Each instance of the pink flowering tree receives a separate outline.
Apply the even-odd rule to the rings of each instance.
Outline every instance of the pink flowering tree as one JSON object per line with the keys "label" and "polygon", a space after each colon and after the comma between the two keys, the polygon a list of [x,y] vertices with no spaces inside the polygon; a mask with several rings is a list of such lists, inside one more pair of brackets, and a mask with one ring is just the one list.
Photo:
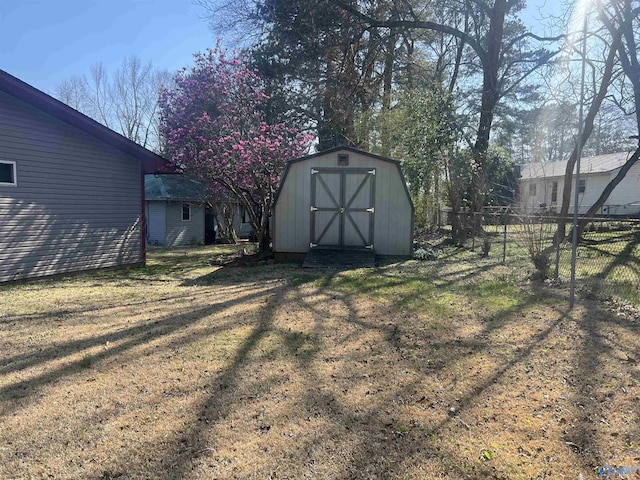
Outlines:
{"label": "pink flowering tree", "polygon": [[215,192],[237,200],[248,212],[261,251],[267,250],[269,243],[269,219],[276,191],[287,161],[308,152],[311,138],[286,124],[266,124],[260,107],[268,98],[261,87],[261,79],[237,57],[227,58],[220,48],[194,55],[195,65],[176,74],[173,87],[162,92],[160,100],[161,114],[161,132],[165,150],[170,159],[186,173],[196,177],[208,184]]}

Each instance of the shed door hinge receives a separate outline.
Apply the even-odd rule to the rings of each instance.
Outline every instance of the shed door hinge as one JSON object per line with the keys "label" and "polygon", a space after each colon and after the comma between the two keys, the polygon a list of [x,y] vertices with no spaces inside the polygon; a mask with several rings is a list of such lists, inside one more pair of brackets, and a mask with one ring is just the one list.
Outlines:
{"label": "shed door hinge", "polygon": [[372,213],[376,212],[375,211],[375,208],[373,207],[369,207],[371,208],[367,208],[366,211]]}
{"label": "shed door hinge", "polygon": [[311,212],[317,211],[318,209],[317,207],[311,206],[310,209]]}
{"label": "shed door hinge", "polygon": [[317,246],[318,245],[314,243],[310,243],[310,248],[313,248]]}
{"label": "shed door hinge", "polygon": [[372,244],[370,245],[366,245],[365,248],[370,249],[372,249],[373,251],[374,245]]}
{"label": "shed door hinge", "polygon": [[312,176],[314,174],[320,173],[319,172],[319,171],[315,169],[312,168],[311,171]]}
{"label": "shed door hinge", "polygon": [[372,170],[371,169],[368,173],[372,175],[375,175],[376,173],[375,169]]}

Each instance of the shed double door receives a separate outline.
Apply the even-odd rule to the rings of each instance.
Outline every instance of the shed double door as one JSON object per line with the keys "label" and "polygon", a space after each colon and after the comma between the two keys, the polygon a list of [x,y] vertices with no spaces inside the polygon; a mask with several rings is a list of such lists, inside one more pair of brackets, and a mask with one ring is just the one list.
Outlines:
{"label": "shed double door", "polygon": [[369,169],[311,168],[311,224],[310,247],[343,248],[368,248],[373,249],[375,182],[375,169]]}

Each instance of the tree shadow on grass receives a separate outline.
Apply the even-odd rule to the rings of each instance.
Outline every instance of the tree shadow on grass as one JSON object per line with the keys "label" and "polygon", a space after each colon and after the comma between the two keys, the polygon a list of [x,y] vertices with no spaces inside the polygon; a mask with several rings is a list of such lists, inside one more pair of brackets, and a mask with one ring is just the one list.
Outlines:
{"label": "tree shadow on grass", "polygon": [[[332,418],[335,430],[340,431],[342,426],[351,426],[341,431],[344,436],[352,430],[359,427],[364,430],[360,442],[353,446],[351,457],[358,460],[357,470],[349,472],[349,478],[368,478],[366,472],[380,478],[386,475],[392,476],[403,470],[402,463],[417,455],[437,455],[442,451],[423,439],[404,437],[406,433],[400,419],[390,422],[389,416],[383,413],[396,403],[397,398],[404,397],[414,390],[414,385],[403,385],[396,391],[388,385],[380,387],[390,393],[364,416],[346,406],[334,393],[325,391],[322,386],[326,379],[308,374],[308,392],[319,392],[314,395],[310,393],[305,401],[311,410],[322,409],[324,418]],[[500,366],[494,374],[474,387],[457,406],[459,414],[463,414],[466,408],[476,403],[485,392],[502,379],[509,370],[526,361],[533,351],[538,348],[562,318],[562,314],[556,321],[531,337],[526,346],[514,352],[513,359]],[[357,316],[354,304],[358,295],[341,293],[337,297],[346,305],[351,313],[344,321],[353,324],[361,335],[372,330],[379,330],[388,347],[394,350],[401,350],[407,346],[402,329],[402,323],[397,321],[381,325]],[[422,432],[424,438],[437,434],[447,425],[459,421],[457,416],[448,418]],[[465,355],[468,346],[464,344],[458,349],[448,349],[447,361],[441,368],[454,363]],[[368,350],[361,350],[346,358],[348,365],[367,364],[369,354]],[[400,357],[403,364],[425,375],[434,374],[434,369],[422,369],[409,359]],[[483,478],[494,473],[491,467],[476,466],[476,478]],[[451,463],[450,468],[453,473],[468,474],[466,470],[456,470],[455,462],[456,452],[449,452]],[[300,371],[310,373],[314,370],[307,359],[301,366]],[[489,342],[476,348],[489,348]],[[351,342],[357,342],[357,335],[350,338]],[[331,436],[327,436],[324,442],[332,442]],[[353,382],[364,381],[351,376]],[[518,314],[514,311],[506,316]],[[484,333],[491,333],[489,328]]]}
{"label": "tree shadow on grass", "polygon": [[[470,407],[475,407],[484,396],[497,384],[503,381],[509,371],[526,363],[537,350],[546,342],[550,335],[566,318],[566,312],[558,312],[557,318],[528,338],[521,347],[515,348],[509,359],[501,364],[496,365],[494,373],[488,377],[479,379],[473,385],[456,404],[455,415],[448,415],[445,419],[425,427],[417,437],[406,427],[410,421],[396,417],[395,422],[389,422],[389,417],[382,413],[396,403],[391,394],[367,415],[359,419],[359,424],[366,425],[366,440],[355,446],[355,450],[351,457],[359,459],[358,472],[351,472],[352,478],[368,478],[364,472],[371,472],[380,479],[383,475],[396,476],[399,471],[404,471],[403,462],[415,463],[415,456],[435,458],[443,456],[443,448],[432,441],[434,435],[438,438],[444,428],[466,423],[460,419]],[[472,477],[468,469],[460,467],[464,462],[461,452],[450,450],[446,452],[449,473],[455,478],[495,478],[496,472],[492,466],[475,465]],[[459,348],[447,348],[446,361],[436,369],[419,368],[416,364],[406,358],[401,361],[408,367],[422,372],[422,376],[434,375],[438,369],[449,367],[464,357],[469,345],[463,340]],[[332,397],[323,403],[311,398],[307,401],[313,405],[326,405],[325,415],[338,418],[336,423],[347,424],[350,418],[358,414]],[[410,384],[401,387],[398,391],[403,392],[400,403],[421,401],[411,397],[419,390],[418,386]],[[403,348],[403,334],[386,335],[389,346],[395,349]],[[472,345],[475,351],[490,350],[491,346],[489,340]],[[309,380],[308,390],[312,391],[312,385],[321,385],[325,380],[319,377],[314,377]],[[496,324],[490,326],[478,337],[486,339]],[[381,328],[372,325],[358,322],[364,329]],[[519,310],[515,309],[504,317],[513,317],[518,315]],[[391,329],[395,332],[401,327],[397,324]],[[349,358],[351,363],[357,362],[358,358]],[[365,355],[358,360],[366,361]],[[305,371],[312,371],[307,365]],[[386,459],[381,465],[380,458]]]}
{"label": "tree shadow on grass", "polygon": [[169,302],[184,299],[185,294],[177,294],[175,295],[167,295],[147,300],[127,302],[117,302],[107,303],[100,306],[91,305],[74,308],[63,308],[55,310],[48,310],[40,313],[18,314],[13,314],[0,320],[0,324],[29,324],[56,321],[75,315],[81,315],[89,313],[104,312],[111,310],[119,310],[136,307],[146,307],[165,302]]}
{"label": "tree shadow on grass", "polygon": [[640,323],[623,315],[615,315],[598,302],[584,301],[585,314],[576,320],[577,328],[574,335],[577,369],[568,380],[573,386],[574,421],[570,422],[565,439],[576,457],[594,470],[607,465],[630,466],[640,465],[640,456],[636,446],[640,437],[640,408],[637,401],[640,390],[640,379],[638,361]]}
{"label": "tree shadow on grass", "polygon": [[[174,479],[184,478],[201,456],[209,451],[210,447],[206,441],[205,434],[212,424],[216,424],[225,419],[234,406],[233,399],[238,388],[239,373],[245,365],[251,353],[256,347],[259,341],[272,329],[273,313],[282,297],[287,285],[281,285],[269,293],[268,301],[261,313],[258,321],[250,334],[234,353],[228,364],[216,378],[214,383],[221,387],[215,392],[209,395],[205,401],[201,402],[194,417],[199,420],[184,432],[177,435],[169,444],[176,446],[172,452],[168,452],[162,462],[167,474],[161,478]],[[257,386],[259,392],[268,391],[271,381],[267,378],[265,382],[261,382]]]}
{"label": "tree shadow on grass", "polygon": [[[249,388],[240,381],[242,369],[248,368],[253,351],[264,337],[275,332],[281,336],[287,355],[295,357],[299,367],[295,370],[307,393],[297,400],[309,413],[309,421],[322,420],[323,428],[298,440],[295,447],[309,452],[310,464],[289,468],[295,474],[313,471],[313,454],[319,450],[347,449],[346,457],[353,461],[353,468],[342,465],[344,478],[363,478],[395,476],[405,468],[414,468],[417,458],[432,459],[446,467],[451,478],[500,478],[501,474],[489,463],[476,462],[470,465],[468,456],[455,448],[443,445],[437,440],[446,431],[465,430],[465,415],[491,397],[494,387],[520,375],[534,355],[543,356],[552,336],[575,320],[559,309],[550,319],[534,327],[511,345],[499,341],[500,333],[511,325],[522,321],[523,315],[531,309],[550,306],[554,301],[530,295],[486,318],[482,328],[472,337],[457,339],[450,333],[440,340],[436,335],[427,335],[423,343],[413,344],[408,326],[404,322],[417,320],[398,315],[407,305],[397,304],[392,308],[388,322],[381,323],[379,317],[368,318],[359,311],[358,302],[384,288],[400,288],[418,280],[414,278],[381,278],[365,285],[351,286],[352,279],[332,272],[321,275],[304,273],[287,286],[295,290],[287,293],[287,288],[273,292],[252,333],[234,355],[229,367],[215,380],[225,387],[202,403],[197,416],[207,420],[171,441],[181,448],[168,454],[171,471],[163,478],[185,478],[213,448],[207,441],[209,427],[222,425],[237,407],[234,403],[240,391]],[[315,342],[331,335],[331,318],[326,307],[326,301],[338,302],[346,313],[339,320],[349,325],[349,333],[343,338],[330,340],[338,346],[357,345],[370,333],[381,340],[380,346],[397,365],[389,364],[389,368],[411,370],[419,380],[396,386],[392,384],[378,385],[381,393],[362,405],[360,411],[347,401],[341,391],[331,386],[331,380],[321,368],[323,362],[341,360],[337,365],[364,366],[371,364],[371,349],[360,348],[341,353],[339,358],[328,358],[322,342],[302,355],[295,355],[310,338]],[[388,413],[408,401],[416,403],[422,401],[415,398],[425,378],[436,376],[472,356],[495,350],[497,345],[501,348],[491,374],[462,380],[469,382],[462,397],[455,400],[455,411],[438,417],[430,424],[408,428],[408,419]],[[301,308],[311,313],[313,324],[310,334],[283,331],[275,325],[277,313],[284,303],[295,302]],[[369,377],[339,368],[335,374],[346,390],[364,389],[363,384],[375,383]],[[427,346],[439,344],[440,363],[425,365],[404,353]],[[587,383],[595,365],[592,355],[596,349],[587,348],[582,353],[583,371],[578,373]],[[265,396],[279,381],[272,373],[265,375],[265,382],[249,385]],[[576,462],[588,473],[597,463],[581,455]],[[582,403],[589,392],[586,388],[577,395]],[[563,439],[553,438],[551,448],[557,448]],[[456,287],[457,281],[453,279],[442,289]],[[438,394],[430,394],[431,399],[439,403]],[[352,441],[347,448],[341,436]],[[304,287],[304,293],[295,291],[296,287]],[[540,293],[550,297],[550,292],[545,290]],[[367,339],[363,345],[372,345]]]}
{"label": "tree shadow on grass", "polygon": [[[479,399],[494,386],[503,380],[512,369],[524,367],[534,354],[546,348],[546,344],[557,329],[565,328],[565,324],[576,321],[560,310],[556,318],[538,331],[534,331],[521,347],[516,347],[510,355],[512,359],[495,366],[495,373],[487,378],[476,382],[472,389],[466,392],[463,399],[456,404],[456,414],[427,430],[426,435],[438,435],[445,426],[459,423],[466,425],[460,418],[468,408],[478,403]],[[470,343],[465,340],[442,344],[443,349],[449,351],[446,362],[440,365],[441,369],[454,363],[464,356],[464,351],[478,352],[487,351],[492,348],[489,339],[493,331],[499,331],[506,326],[506,322],[518,317],[522,311],[535,305],[535,301],[528,301],[506,312],[502,312],[497,322],[492,322],[476,337],[483,340]],[[589,398],[593,399],[593,392],[589,384],[595,381],[594,373],[597,369],[597,357],[609,351],[593,343],[598,341],[598,335],[594,335],[592,322],[586,322],[590,339],[580,354],[581,366],[577,377],[581,379],[581,395],[578,395],[580,405],[587,403]],[[415,444],[401,451],[390,453],[386,448],[383,452],[372,450],[373,439],[370,443],[365,441],[358,447],[363,451],[354,455],[364,462],[358,466],[366,471],[368,462],[378,468],[374,463],[384,454],[385,459],[391,459],[396,473],[405,459],[417,455]],[[359,319],[354,322],[364,329],[384,329],[389,346],[398,349],[405,348],[401,324],[396,324],[391,327],[387,325],[376,325]],[[569,435],[563,438],[567,445],[560,442],[563,448],[576,448],[586,454],[597,452],[599,447],[589,436],[589,431],[580,431],[574,436]],[[469,475],[469,469],[456,467],[456,458],[460,452],[449,451],[451,472],[465,476]],[[488,465],[486,468],[475,465],[473,478],[495,477],[496,471]],[[587,473],[603,463],[581,455],[578,462]],[[324,413],[329,416],[336,416],[336,406],[340,403],[332,400],[320,403],[331,407]],[[637,339],[638,325],[625,321],[612,320],[625,328],[632,328]],[[363,423],[382,425],[383,420],[374,414],[367,417]],[[347,423],[354,414],[347,409],[337,415],[342,417],[339,423]],[[611,312],[599,311],[603,323],[611,323],[612,317]],[[309,382],[309,388],[322,383],[320,378],[312,378]],[[351,303],[352,295],[343,293],[340,299],[346,303]],[[638,409],[636,405],[634,417],[629,423],[636,426]],[[394,471],[376,471],[377,475],[392,475]],[[588,414],[589,418],[597,423],[599,417],[595,414]],[[366,359],[354,357],[349,359],[352,364]],[[442,449],[431,445],[432,452],[442,452]],[[391,432],[387,431],[381,438],[386,439]],[[421,444],[429,450],[429,442]],[[629,440],[633,437],[633,433],[627,433]],[[374,439],[377,432],[369,432]],[[422,369],[424,374],[429,374],[429,370]],[[465,460],[459,458],[460,466]],[[416,366],[407,361],[407,366]],[[411,391],[411,385],[404,389]],[[637,428],[632,431],[637,435]],[[584,428],[585,422],[579,424]]]}
{"label": "tree shadow on grass", "polygon": [[[384,404],[399,394],[394,388],[368,413],[360,414],[347,405],[327,388],[326,377],[314,373],[319,361],[320,347],[305,355],[296,357],[299,364],[298,373],[303,379],[309,394],[300,400],[312,414],[319,415],[332,426],[327,426],[327,433],[317,431],[314,440],[327,443],[338,441],[333,435],[338,431],[347,435],[355,428],[361,428],[364,439],[352,446],[350,456],[357,459],[362,475],[355,471],[349,472],[349,478],[365,478],[363,471],[377,476],[394,473],[387,466],[393,464],[394,468],[424,449],[436,455],[441,451],[423,440],[418,447],[397,432],[398,425],[389,426]],[[254,330],[235,354],[229,366],[215,381],[226,386],[223,390],[211,396],[201,406],[196,416],[207,420],[170,442],[181,446],[181,452],[168,453],[168,458],[174,459],[171,464],[171,473],[164,478],[185,478],[198,463],[199,459],[213,448],[206,441],[209,426],[222,424],[235,408],[233,399],[237,398],[239,389],[247,389],[238,382],[241,370],[248,367],[247,360],[262,338],[279,329],[274,325],[276,313],[287,291],[283,289],[273,293]],[[340,344],[358,342],[361,337],[371,332],[380,332],[388,348],[396,350],[406,347],[398,320],[383,324],[361,317],[356,306],[360,293],[347,293],[334,289],[334,273],[314,280],[308,287],[313,291],[305,291],[305,295],[295,294],[296,302],[313,314],[314,322],[311,337],[322,338],[327,329],[325,323],[329,320],[322,308],[322,298],[329,297],[345,306],[346,312],[343,321],[351,325],[353,334],[343,341],[335,340]],[[524,347],[515,349],[512,359],[497,367],[493,375],[476,384],[458,405],[458,411],[462,413],[493,385],[501,380],[509,370],[526,361],[564,317],[560,314],[555,321],[531,336]],[[305,338],[297,333],[280,332],[290,355],[298,351]],[[366,364],[369,354],[368,350],[360,350],[342,359],[349,364]],[[457,422],[455,418],[449,417],[423,432],[426,437],[437,433],[446,425]],[[447,363],[451,364],[465,355],[469,344],[448,356]],[[425,374],[434,374],[433,369],[420,370],[413,362],[401,358],[400,362]],[[475,466],[478,478],[494,471],[489,467]],[[481,338],[487,338],[496,326],[495,322],[487,327]],[[504,314],[504,321],[518,314],[518,307]],[[451,469],[455,472],[455,458],[458,452],[450,452]],[[474,346],[475,349],[489,348],[489,340]],[[389,436],[401,444],[384,445]],[[321,297],[314,303],[307,298],[313,295]],[[270,386],[266,385],[260,392],[269,393]],[[313,445],[309,442],[303,447],[312,450]],[[380,464],[379,458],[385,458],[384,464]],[[527,308],[528,304],[522,304],[519,308]],[[412,390],[410,385],[401,388]],[[286,301],[292,301],[290,294]]]}
{"label": "tree shadow on grass", "polygon": [[[67,359],[98,346],[106,346],[101,352],[87,355],[81,359],[67,361],[61,366],[48,370],[33,377],[0,387],[0,399],[7,399],[10,404],[5,403],[0,410],[0,416],[7,415],[36,395],[37,391],[46,385],[53,383],[63,377],[76,373],[84,368],[87,363],[94,363],[118,356],[137,347],[162,339],[188,326],[195,324],[205,317],[225,310],[268,294],[275,286],[263,286],[255,292],[248,292],[226,301],[214,302],[207,306],[192,310],[180,315],[168,314],[149,322],[145,322],[120,330],[77,340],[71,340],[34,352],[29,352],[3,358],[0,375],[24,371],[35,366],[45,366],[51,362]],[[207,333],[211,334],[232,327],[231,323],[211,328],[205,332],[198,332],[198,336]],[[21,399],[20,405],[13,403],[16,399]],[[194,341],[199,337],[195,336],[188,341]]]}
{"label": "tree shadow on grass", "polygon": [[[439,464],[451,478],[506,478],[490,462],[465,465],[469,457],[454,445],[443,445],[439,439],[454,432],[481,428],[466,417],[491,397],[494,386],[507,384],[537,355],[542,355],[552,334],[576,321],[559,309],[550,319],[529,325],[530,331],[510,338],[514,343],[499,339],[504,331],[520,323],[530,310],[550,305],[533,295],[522,295],[516,302],[485,312],[476,312],[478,328],[473,334],[457,335],[464,322],[429,329],[429,323],[441,320],[419,310],[419,301],[429,302],[435,287],[425,287],[416,275],[396,276],[377,271],[365,284],[354,283],[353,276],[330,272],[314,273],[264,268],[212,274],[192,286],[232,285],[242,280],[248,291],[227,302],[215,303],[192,312],[193,316],[168,316],[147,332],[142,324],[113,340],[114,347],[94,356],[94,361],[111,358],[140,345],[161,339],[212,313],[226,311],[247,301],[265,299],[259,314],[247,321],[251,329],[231,355],[222,370],[209,381],[208,393],[190,414],[192,421],[161,444],[163,455],[146,459],[152,471],[134,472],[121,465],[111,473],[148,475],[157,478],[186,478],[201,473],[212,478],[234,477],[233,457],[228,470],[222,471],[216,451],[231,446],[217,444],[213,433],[225,428],[245,428],[248,432],[244,439],[257,447],[268,447],[279,425],[258,424],[255,432],[247,425],[229,424],[231,415],[273,394],[278,386],[289,387],[294,380],[301,383],[300,394],[291,401],[291,409],[302,404],[305,415],[285,411],[278,419],[284,424],[309,424],[308,430],[288,441],[289,448],[307,452],[306,464],[287,465],[286,458],[267,459],[281,464],[284,476],[300,477],[326,474],[313,458],[335,454],[338,478],[382,478],[386,475],[398,477],[421,462]],[[460,374],[436,392],[423,390],[434,378],[445,377],[478,355],[497,350],[492,370],[478,375]],[[594,378],[593,369],[601,349],[586,344],[579,352],[584,366],[575,374],[585,383],[577,390],[576,401],[584,403],[591,390],[586,387]],[[170,347],[179,349],[231,326],[232,319],[207,328],[179,334]],[[452,288],[471,297],[493,293],[451,278],[434,292],[442,295]],[[414,425],[405,411],[408,405],[430,408],[440,409],[429,422]],[[375,294],[382,289],[404,289],[413,302],[377,302]],[[82,367],[78,361],[35,381],[36,389]],[[268,360],[275,355],[296,363],[292,374],[273,369]],[[373,379],[367,373],[374,363],[395,373],[396,378]],[[299,312],[310,313],[304,328],[294,327]],[[71,342],[66,347],[77,353],[90,345]],[[594,331],[595,341],[615,345],[614,341]],[[633,324],[619,319],[619,327],[639,333]],[[275,335],[278,344],[264,351],[264,342]],[[595,463],[580,456],[577,463],[591,469]],[[267,478],[272,471],[256,470],[256,477]],[[296,275],[287,282],[281,278],[283,272]],[[149,454],[142,448],[134,454],[143,458]],[[440,359],[430,364],[424,361],[429,355]],[[602,312],[602,322],[616,319]],[[246,381],[248,369],[258,373]],[[464,395],[455,400],[453,388]],[[44,357],[59,358],[51,350]],[[456,406],[453,414],[447,410],[449,404]],[[215,467],[207,467],[208,461],[218,462]],[[403,372],[408,372],[407,382],[402,380]],[[215,300],[215,288],[208,293]],[[95,345],[107,340],[101,336]],[[13,360],[25,363],[27,357]]]}

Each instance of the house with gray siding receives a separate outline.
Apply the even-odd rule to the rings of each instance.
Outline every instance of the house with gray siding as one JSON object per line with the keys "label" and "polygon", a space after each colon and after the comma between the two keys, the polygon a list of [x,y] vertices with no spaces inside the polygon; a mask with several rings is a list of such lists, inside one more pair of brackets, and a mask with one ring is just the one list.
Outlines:
{"label": "house with gray siding", "polygon": [[221,231],[227,227],[222,227],[225,221],[219,213],[222,203],[233,211],[231,223],[237,238],[250,238],[252,229],[247,215],[243,214],[243,209],[235,203],[224,200],[212,194],[211,190],[198,180],[185,175],[156,174],[145,176],[146,229],[146,237],[149,244],[169,247],[193,244],[213,244],[218,240],[229,241]]}
{"label": "house with gray siding", "polygon": [[141,264],[145,261],[145,222],[143,177],[145,173],[167,173],[171,171],[166,160],[0,69],[0,282],[102,268]]}
{"label": "house with gray siding", "polygon": [[205,222],[206,201],[209,195],[207,189],[198,181],[182,175],[145,175],[146,233],[147,242],[152,245],[169,246],[177,246],[191,244],[215,243],[215,234],[210,233],[215,230],[213,222]]}

